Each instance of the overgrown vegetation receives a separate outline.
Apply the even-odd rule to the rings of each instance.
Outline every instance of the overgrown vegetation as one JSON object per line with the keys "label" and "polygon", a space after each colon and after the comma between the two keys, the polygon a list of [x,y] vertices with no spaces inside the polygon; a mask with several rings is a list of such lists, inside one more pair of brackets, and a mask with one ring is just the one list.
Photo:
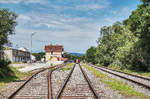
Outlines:
{"label": "overgrown vegetation", "polygon": [[[96,48],[96,53],[91,53],[91,54],[96,57],[91,57],[92,63],[96,63],[100,64],[104,66],[118,66],[122,69],[126,69],[140,71],[146,72],[144,71],[150,71],[150,26],[150,1],[148,0],[140,0],[144,3],[140,5],[138,5],[138,7],[135,11],[131,12],[133,13],[129,16],[130,17],[122,22],[117,22],[111,26],[105,26],[100,29],[100,36],[97,41],[98,45]],[[88,61],[87,58],[86,61]]]}
{"label": "overgrown vegetation", "polygon": [[0,9],[0,79],[1,79],[12,74],[12,70],[10,69],[8,65],[10,64],[10,61],[6,59],[8,58],[4,57],[4,51],[3,53],[4,45],[6,45],[10,44],[10,43],[8,39],[8,36],[14,34],[14,30],[17,23],[16,24],[16,19],[17,17],[15,13],[13,12],[11,12],[7,9]]}
{"label": "overgrown vegetation", "polygon": [[74,65],[74,63],[69,64],[68,66],[61,68],[61,70],[66,71],[71,69]]}
{"label": "overgrown vegetation", "polygon": [[132,96],[139,96],[143,98],[144,98],[148,97],[144,95],[146,94],[141,93],[136,91],[131,87],[118,80],[108,77],[107,75],[100,72],[92,67],[90,67],[84,64],[81,65],[83,66],[90,71],[96,76],[100,78],[100,82],[101,81],[106,84],[110,86],[109,87],[113,89],[113,90],[117,90],[118,91],[122,94],[129,97]]}
{"label": "overgrown vegetation", "polygon": [[[145,72],[139,71],[139,72],[127,69],[121,69],[120,66],[109,66],[108,68],[116,70],[123,72],[129,73],[137,75],[145,76],[150,77],[150,72]],[[100,66],[102,65],[97,65]]]}
{"label": "overgrown vegetation", "polygon": [[9,73],[11,75],[7,76],[9,75],[6,76],[5,74],[5,77],[1,79],[0,80],[0,91],[7,83],[17,80],[22,80],[27,77],[31,75],[31,73],[27,72],[29,73],[24,73],[20,72],[15,68],[13,67],[8,68],[11,69],[9,70],[13,72]]}
{"label": "overgrown vegetation", "polygon": [[0,59],[0,81],[3,77],[4,78],[11,75],[13,72],[8,66],[11,62],[8,60],[4,59]]}

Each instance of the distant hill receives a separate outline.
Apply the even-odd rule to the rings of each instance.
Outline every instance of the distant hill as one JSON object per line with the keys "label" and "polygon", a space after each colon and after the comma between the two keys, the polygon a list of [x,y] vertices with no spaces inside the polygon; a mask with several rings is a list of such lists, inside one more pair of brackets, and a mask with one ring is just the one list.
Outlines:
{"label": "distant hill", "polygon": [[70,55],[77,56],[84,56],[86,54],[80,53],[69,53]]}

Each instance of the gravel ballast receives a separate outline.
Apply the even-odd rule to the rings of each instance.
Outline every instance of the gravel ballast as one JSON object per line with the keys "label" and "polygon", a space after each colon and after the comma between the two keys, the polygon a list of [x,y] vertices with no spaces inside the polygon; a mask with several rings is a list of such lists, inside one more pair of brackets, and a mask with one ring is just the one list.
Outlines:
{"label": "gravel ballast", "polygon": [[51,82],[52,86],[51,84],[52,88],[52,91],[53,99],[55,99],[56,96],[58,92],[61,87],[61,86],[64,82],[65,79],[69,73],[71,69],[69,70],[65,70],[65,72],[62,68],[58,68],[60,69],[57,69],[52,72],[51,78]]}
{"label": "gravel ballast", "polygon": [[48,86],[47,75],[49,70],[47,69],[48,70],[44,70],[44,71],[39,73],[28,82],[15,96],[15,99],[27,98],[31,99],[29,98],[35,98],[46,99],[48,94],[48,88],[47,90]]}
{"label": "gravel ballast", "polygon": [[72,74],[69,80],[66,85],[66,87],[65,87],[63,92],[61,96],[61,99],[95,99],[95,98],[92,92],[89,87],[89,86],[82,73],[78,64],[77,63]]}
{"label": "gravel ballast", "polygon": [[6,86],[0,93],[0,99],[7,99],[7,98],[10,94],[11,93],[15,90],[19,88],[25,81],[19,81],[21,82],[17,81],[19,82],[12,82],[6,85]]}

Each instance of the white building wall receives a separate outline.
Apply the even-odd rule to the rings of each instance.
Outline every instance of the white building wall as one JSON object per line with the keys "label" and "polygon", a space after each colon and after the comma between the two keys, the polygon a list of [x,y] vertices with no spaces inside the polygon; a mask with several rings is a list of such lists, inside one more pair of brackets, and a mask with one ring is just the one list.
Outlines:
{"label": "white building wall", "polygon": [[62,52],[56,52],[50,53],[52,52],[46,52],[45,58],[46,56],[46,60],[47,62],[50,58],[54,57],[58,57],[61,58],[62,56]]}
{"label": "white building wall", "polygon": [[7,58],[11,61],[13,61],[12,50],[4,50],[4,53]]}
{"label": "white building wall", "polygon": [[30,60],[30,56],[29,52],[21,51],[13,49],[6,49],[8,50],[4,50],[5,56],[12,62],[24,62]]}

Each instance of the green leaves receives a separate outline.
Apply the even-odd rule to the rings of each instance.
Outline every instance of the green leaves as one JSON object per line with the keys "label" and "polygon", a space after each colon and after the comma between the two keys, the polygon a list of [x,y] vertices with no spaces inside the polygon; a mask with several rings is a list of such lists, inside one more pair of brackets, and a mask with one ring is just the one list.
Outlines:
{"label": "green leaves", "polygon": [[141,0],[144,4],[148,4],[150,1],[150,0]]}
{"label": "green leaves", "polygon": [[96,48],[92,46],[92,47],[89,48],[86,52],[85,60],[88,62],[95,63],[95,58]]}
{"label": "green leaves", "polygon": [[[91,58],[88,60],[91,62],[96,62],[105,66],[111,66],[109,65],[117,66],[121,66],[119,67],[124,68],[142,71],[150,71],[150,55],[149,57],[150,51],[150,8],[149,3],[150,5],[150,0],[140,0],[145,4],[139,5],[138,4],[138,8],[134,11],[132,11],[132,13],[129,18],[123,21],[123,23],[119,22],[117,22],[111,26],[105,26],[101,28],[100,32],[100,36],[97,41],[98,45],[96,49],[96,53],[94,54],[93,52],[90,56],[91,51],[90,53],[89,49],[88,48],[87,55],[89,54],[90,58],[92,55],[96,55]],[[95,60],[93,59],[95,56]]]}
{"label": "green leaves", "polygon": [[[132,41],[132,36],[133,36],[127,27],[128,26],[126,26],[119,22],[116,22],[114,25],[107,27],[106,26],[101,28],[101,34],[102,34],[104,35],[100,35],[102,36],[98,38],[98,46],[96,52],[96,61],[100,64],[104,64],[102,65],[106,66],[110,65],[114,63],[116,64],[117,62],[119,66],[120,64],[122,59],[123,61],[124,56],[121,54],[125,54],[124,52],[127,50],[127,51],[129,51],[130,48],[128,46],[126,47],[124,46],[128,43],[126,42]],[[126,50],[124,50],[120,50],[122,49],[127,49]],[[104,30],[105,28],[105,32]]]}
{"label": "green leaves", "polygon": [[0,46],[2,46],[7,43],[8,43],[8,35],[10,35],[14,33],[15,26],[17,25],[16,19],[17,17],[15,13],[13,12],[11,12],[7,9],[0,9]]}
{"label": "green leaves", "polygon": [[8,43],[9,42],[8,37],[8,35],[10,35],[14,34],[15,27],[17,24],[16,19],[17,17],[15,13],[13,12],[11,12],[7,9],[0,9],[0,77],[4,77],[3,74],[5,75],[9,75],[10,74],[9,72],[11,71],[9,67],[8,66],[10,63],[8,60],[4,59],[3,50],[3,45]]}
{"label": "green leaves", "polygon": [[146,37],[150,38],[150,37],[147,36],[147,34],[150,34],[150,30],[149,29],[150,25],[149,20],[150,22],[150,6],[146,5],[148,6],[143,5],[141,5],[134,11],[133,11],[128,20],[128,25],[130,26],[130,30],[134,33],[134,35],[138,36],[136,35],[138,34],[140,38],[148,38]]}

